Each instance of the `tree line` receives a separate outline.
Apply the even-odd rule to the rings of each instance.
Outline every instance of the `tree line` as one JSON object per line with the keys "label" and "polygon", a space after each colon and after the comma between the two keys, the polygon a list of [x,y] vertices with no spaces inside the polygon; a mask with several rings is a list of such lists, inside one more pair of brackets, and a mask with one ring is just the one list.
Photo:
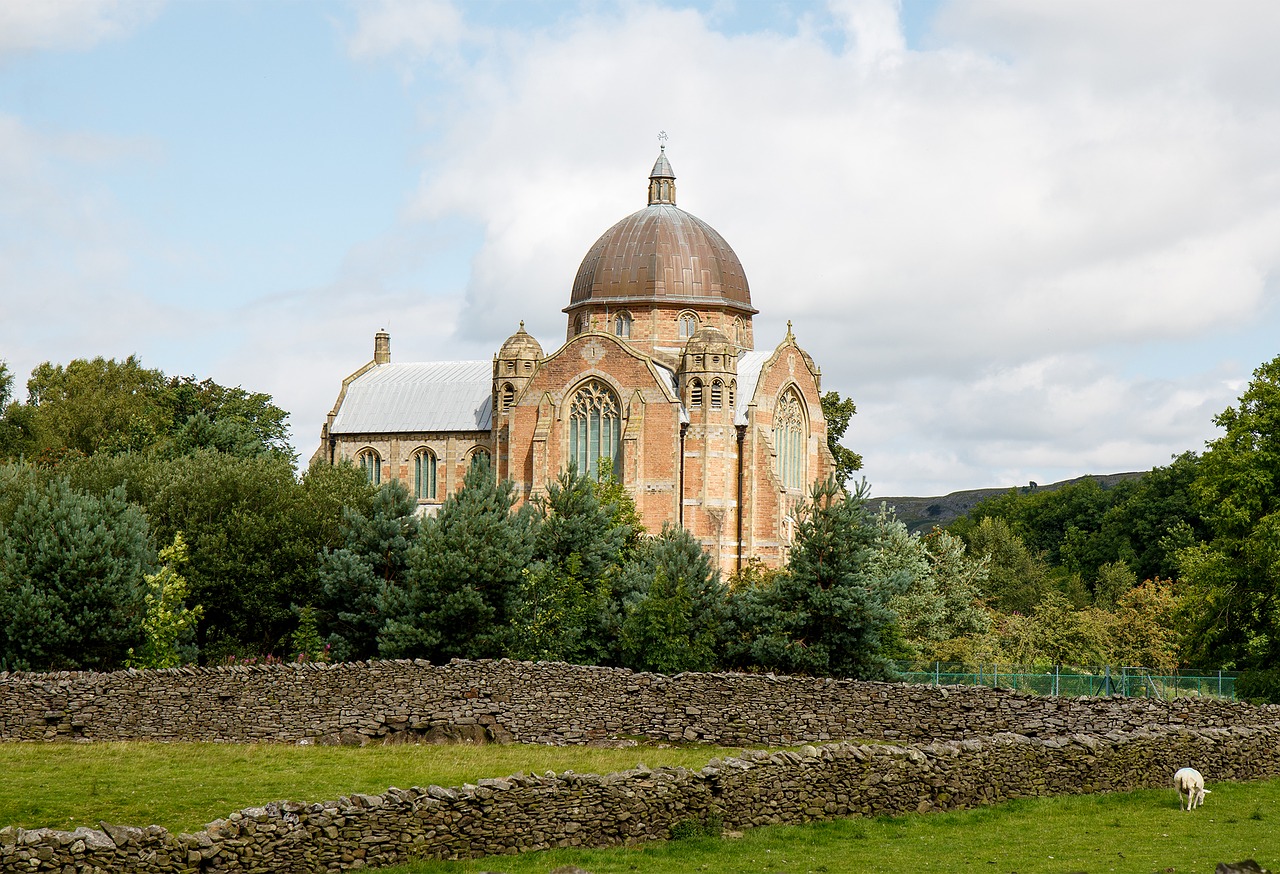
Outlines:
{"label": "tree line", "polygon": [[[25,403],[13,399],[13,376],[0,365],[0,666],[11,668],[109,668],[269,658],[496,657],[551,659],[661,671],[737,669],[890,679],[896,660],[1044,664],[1136,664],[1162,670],[1193,663],[1237,669],[1254,697],[1277,696],[1280,466],[1280,358],[1259,368],[1239,403],[1215,418],[1224,436],[1136,479],[1106,489],[1089,479],[1051,491],[1013,491],[981,504],[947,529],[912,535],[890,510],[836,479],[815,484],[798,524],[787,568],[776,570],[754,563],[725,580],[691,536],[681,529],[645,532],[625,487],[566,470],[544,495],[517,508],[512,485],[477,465],[434,515],[423,518],[398,482],[375,488],[351,465],[318,465],[297,477],[287,442],[286,416],[267,396],[147,369],[132,358],[42,365],[32,373]],[[828,392],[835,443],[855,411],[852,403]],[[861,458],[840,446],[843,473],[856,471]]]}

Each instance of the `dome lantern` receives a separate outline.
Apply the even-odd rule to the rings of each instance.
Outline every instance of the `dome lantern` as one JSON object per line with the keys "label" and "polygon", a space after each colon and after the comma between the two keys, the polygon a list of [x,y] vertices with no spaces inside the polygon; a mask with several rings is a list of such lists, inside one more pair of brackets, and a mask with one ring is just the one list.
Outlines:
{"label": "dome lantern", "polygon": [[650,206],[657,204],[669,204],[674,206],[676,202],[675,175],[665,154],[665,145],[663,145],[649,177],[648,202]]}

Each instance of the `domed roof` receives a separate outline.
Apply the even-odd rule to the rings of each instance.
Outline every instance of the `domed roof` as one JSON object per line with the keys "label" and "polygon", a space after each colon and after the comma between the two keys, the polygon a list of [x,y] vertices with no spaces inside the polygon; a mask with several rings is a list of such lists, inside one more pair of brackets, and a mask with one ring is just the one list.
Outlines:
{"label": "domed roof", "polygon": [[498,354],[499,359],[522,358],[542,359],[543,351],[537,340],[525,331],[524,322],[521,321],[517,332],[509,337],[502,345]]}
{"label": "domed roof", "polygon": [[650,175],[649,205],[618,222],[598,239],[581,262],[573,287],[569,309],[589,301],[626,302],[661,302],[700,304],[724,304],[752,313],[749,286],[740,261],[725,239],[707,223],[675,206],[674,174],[663,149]]}
{"label": "domed roof", "polygon": [[698,329],[688,341],[686,345],[686,351],[690,352],[707,350],[718,347],[736,347],[721,330],[713,326],[705,326]]}

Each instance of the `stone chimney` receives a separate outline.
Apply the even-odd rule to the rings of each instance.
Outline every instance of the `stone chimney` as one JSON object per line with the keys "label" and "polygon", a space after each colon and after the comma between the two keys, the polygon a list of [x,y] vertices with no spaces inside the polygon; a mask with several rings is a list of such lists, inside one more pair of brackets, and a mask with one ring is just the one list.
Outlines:
{"label": "stone chimney", "polygon": [[390,342],[390,334],[384,329],[380,329],[375,335],[374,363],[378,365],[390,363],[391,359]]}

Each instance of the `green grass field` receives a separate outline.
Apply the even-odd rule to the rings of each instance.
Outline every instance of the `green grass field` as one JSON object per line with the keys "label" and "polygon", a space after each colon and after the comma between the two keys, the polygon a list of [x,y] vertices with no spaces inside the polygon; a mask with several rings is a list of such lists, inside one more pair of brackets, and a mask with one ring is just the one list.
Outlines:
{"label": "green grass field", "polygon": [[192,832],[232,812],[278,800],[318,802],[356,793],[379,794],[391,786],[459,785],[484,777],[551,771],[606,773],[628,769],[643,761],[648,767],[673,766],[700,769],[713,757],[735,754],[739,749],[691,747],[613,749],[524,745],[403,745],[355,747],[326,747],[259,744],[192,744],[112,743],[76,744],[0,743],[0,825],[73,829],[84,824],[95,828],[99,821],[135,826],[160,825],[173,832]]}
{"label": "green grass field", "polygon": [[[481,871],[544,874],[559,865],[576,864],[596,874],[671,874],[693,872],[800,874],[807,872],[966,872],[1063,874],[1067,872],[1212,872],[1217,862],[1254,858],[1267,868],[1280,869],[1280,780],[1245,784],[1210,782],[1211,793],[1204,808],[1191,813],[1180,811],[1173,788],[1111,795],[1025,800],[981,810],[749,830],[740,838],[700,838],[614,850],[552,852],[465,862],[427,862],[385,870],[399,874],[476,874]],[[64,745],[0,743],[0,826],[73,828],[105,821],[129,825],[162,825],[174,832],[194,830],[233,811],[278,800],[320,801],[358,792],[376,794],[391,786],[456,785],[483,777],[547,770],[605,773],[644,764],[695,767],[734,751],[704,747],[607,749],[527,746],[373,746],[362,748],[192,744],[112,744]]]}
{"label": "green grass field", "polygon": [[1246,784],[1216,784],[1204,807],[1191,813],[1180,811],[1174,789],[1091,796],[1020,800],[989,808],[949,813],[860,819],[749,830],[739,839],[694,839],[608,850],[546,852],[465,862],[427,862],[387,869],[391,874],[475,874],[484,870],[506,874],[545,874],[560,865],[575,864],[595,874],[683,874],[706,871],[721,874],[850,874],[865,872],[961,874],[1063,874],[1067,872],[1129,872],[1133,874],[1212,874],[1218,862],[1253,858],[1268,869],[1280,869],[1280,780]]}

